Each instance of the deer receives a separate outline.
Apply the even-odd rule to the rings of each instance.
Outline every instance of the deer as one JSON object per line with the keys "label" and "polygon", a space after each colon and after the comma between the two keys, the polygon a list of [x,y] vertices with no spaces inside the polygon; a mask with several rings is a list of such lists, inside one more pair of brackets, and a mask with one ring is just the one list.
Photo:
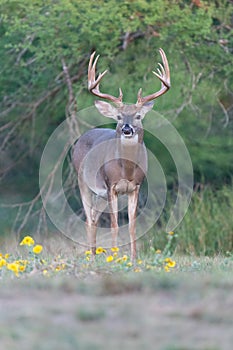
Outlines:
{"label": "deer", "polygon": [[127,104],[123,103],[123,94],[121,88],[119,88],[119,96],[115,97],[109,94],[100,91],[100,82],[106,74],[107,70],[99,74],[96,79],[96,67],[99,57],[95,52],[91,53],[88,69],[88,89],[90,93],[99,98],[110,101],[111,103],[100,100],[95,100],[95,106],[100,113],[105,117],[113,119],[117,122],[115,130],[108,128],[93,128],[82,134],[74,146],[73,155],[73,164],[78,176],[78,183],[82,202],[86,218],[86,225],[87,243],[93,257],[96,253],[96,243],[97,227],[100,216],[108,204],[109,208],[110,218],[110,227],[112,242],[112,247],[117,247],[117,241],[119,229],[118,220],[118,197],[123,194],[128,196],[128,226],[130,242],[130,253],[131,261],[136,261],[136,222],[139,193],[140,187],[146,175],[148,164],[146,147],[143,140],[144,131],[142,121],[146,114],[153,108],[154,100],[167,92],[171,87],[169,65],[165,52],[160,47],[159,51],[162,59],[162,64],[158,63],[159,67],[156,72],[151,72],[161,81],[161,86],[160,90],[144,97],[142,95],[142,88],[139,89],[137,96],[137,102],[134,104]]}

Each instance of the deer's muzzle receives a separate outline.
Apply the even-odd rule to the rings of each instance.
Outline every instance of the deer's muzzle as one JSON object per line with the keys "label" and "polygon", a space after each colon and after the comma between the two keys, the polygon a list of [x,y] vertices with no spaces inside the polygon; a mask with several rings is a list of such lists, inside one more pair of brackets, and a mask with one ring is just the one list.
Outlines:
{"label": "deer's muzzle", "polygon": [[126,125],[123,125],[122,130],[122,134],[127,137],[131,137],[134,133],[134,129],[128,124],[124,124]]}

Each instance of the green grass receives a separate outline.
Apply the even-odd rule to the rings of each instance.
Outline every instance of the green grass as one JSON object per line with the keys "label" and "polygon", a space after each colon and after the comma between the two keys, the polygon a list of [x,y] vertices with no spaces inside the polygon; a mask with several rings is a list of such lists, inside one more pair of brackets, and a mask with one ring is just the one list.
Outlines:
{"label": "green grass", "polygon": [[[207,187],[193,193],[193,195],[189,209],[183,220],[176,230],[178,238],[172,248],[178,253],[195,256],[214,256],[219,254],[223,255],[227,255],[233,251],[233,190],[232,186],[226,186],[221,189],[217,190]],[[163,249],[166,243],[166,237],[163,230],[158,227],[154,227],[149,234],[145,236],[145,240],[143,241],[144,251],[146,255],[151,246],[157,249]],[[166,224],[166,215],[161,218],[161,223],[164,228]]]}
{"label": "green grass", "polygon": [[[180,225],[177,227],[175,232],[178,236],[171,249],[177,253],[195,256],[214,256],[219,254],[226,255],[233,250],[233,186],[227,185],[218,190],[207,186],[200,188],[194,191],[188,211]],[[151,247],[163,250],[167,242],[164,232],[169,214],[169,199],[168,201],[168,207],[163,216],[159,219],[159,224],[152,229],[140,242],[140,252],[147,256],[150,252]],[[14,220],[10,208],[7,215],[6,209],[0,207],[0,217],[2,226],[2,230],[0,236],[0,245],[8,244],[7,240],[11,242],[16,239],[10,232],[10,228]],[[34,232],[31,223],[24,232]],[[52,233],[51,236],[57,235],[57,233]],[[6,225],[4,220],[8,220]]]}

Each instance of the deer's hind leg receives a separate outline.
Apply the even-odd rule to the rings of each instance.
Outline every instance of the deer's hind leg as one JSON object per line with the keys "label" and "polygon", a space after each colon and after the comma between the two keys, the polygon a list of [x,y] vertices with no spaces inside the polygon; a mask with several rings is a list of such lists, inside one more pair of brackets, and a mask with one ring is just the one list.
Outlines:
{"label": "deer's hind leg", "polygon": [[115,188],[110,188],[108,195],[109,206],[110,210],[111,227],[112,241],[112,247],[117,247],[117,241],[119,229],[118,222],[118,196],[114,189]]}
{"label": "deer's hind leg", "polygon": [[107,203],[107,201],[99,196],[92,192],[86,184],[80,181],[79,184],[82,201],[86,217],[86,229],[88,246],[91,251],[92,251],[93,257],[96,253],[96,244],[97,226],[101,213],[103,212],[106,207]]}

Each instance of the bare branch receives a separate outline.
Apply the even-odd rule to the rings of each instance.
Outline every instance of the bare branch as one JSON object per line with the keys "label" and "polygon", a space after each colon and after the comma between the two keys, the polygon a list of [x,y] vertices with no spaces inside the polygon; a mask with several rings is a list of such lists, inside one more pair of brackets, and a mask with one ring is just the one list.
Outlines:
{"label": "bare branch", "polygon": [[7,129],[12,126],[12,122],[9,122],[7,123],[1,127],[0,128],[0,132],[5,131],[3,130]]}
{"label": "bare branch", "polygon": [[77,117],[77,102],[76,100],[73,92],[72,81],[70,77],[69,71],[64,59],[63,57],[62,62],[63,72],[67,86],[69,95],[68,101],[66,109],[66,115],[67,121],[69,128],[71,140],[72,139],[74,134],[80,136],[80,129],[78,121],[76,115]]}
{"label": "bare branch", "polygon": [[217,96],[217,101],[223,112],[225,117],[225,121],[223,125],[224,128],[226,128],[229,122],[229,115],[226,108],[225,107],[218,97]]}
{"label": "bare branch", "polygon": [[[10,107],[5,110],[1,115],[5,116],[17,106],[24,106],[24,115],[23,115],[15,121],[6,122],[5,125],[1,126],[0,131],[4,133],[3,141],[0,148],[8,147],[10,141],[23,125],[27,126],[26,122],[32,122],[33,130],[34,128],[35,118],[37,110],[44,102],[56,96],[66,84],[69,96],[66,111],[67,120],[69,123],[70,132],[75,132],[76,136],[80,134],[79,127],[79,122],[77,119],[77,104],[73,88],[73,84],[81,78],[84,72],[84,66],[86,66],[87,58],[82,60],[79,66],[79,72],[71,77],[69,70],[64,59],[62,60],[63,76],[59,84],[54,87],[41,96],[35,101],[29,104],[18,102],[11,103]],[[34,215],[38,216],[38,221],[37,232],[40,232],[42,227],[46,226],[46,214],[41,201],[41,193],[44,193],[44,206],[46,203],[52,190],[56,173],[67,152],[68,147],[70,147],[70,140],[67,140],[67,143],[59,156],[55,165],[45,181],[41,189],[31,201],[8,205],[0,205],[3,207],[18,209],[15,220],[11,229],[18,234],[22,231],[29,221]],[[30,153],[31,149],[26,152],[20,152],[19,158],[17,159],[18,154],[16,151],[14,163],[8,164],[7,168],[1,170],[1,175],[3,176],[25,157]],[[22,56],[25,52],[21,52],[18,61]],[[72,173],[71,168],[70,171]]]}
{"label": "bare branch", "polygon": [[22,52],[21,50],[17,57],[16,62],[15,64],[18,65],[20,61],[24,54],[25,54],[32,43],[35,37],[35,33],[31,34],[33,35],[27,36],[24,40],[24,46],[26,42],[27,44],[27,46],[23,48]]}

